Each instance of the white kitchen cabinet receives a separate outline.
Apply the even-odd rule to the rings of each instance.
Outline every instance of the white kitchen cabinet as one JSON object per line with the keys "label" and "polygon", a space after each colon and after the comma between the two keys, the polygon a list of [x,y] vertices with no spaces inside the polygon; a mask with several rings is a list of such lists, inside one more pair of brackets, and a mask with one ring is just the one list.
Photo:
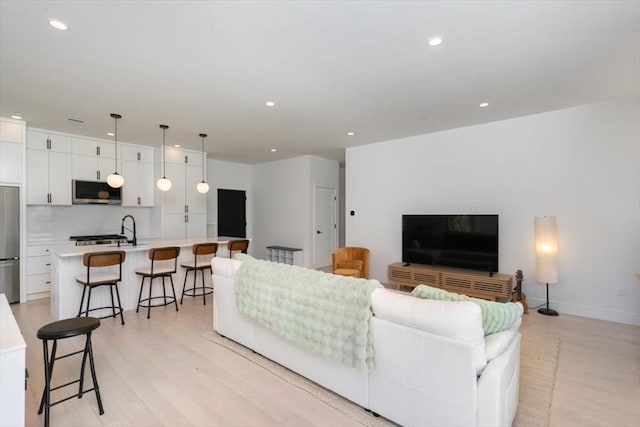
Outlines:
{"label": "white kitchen cabinet", "polygon": [[207,195],[198,192],[196,186],[202,179],[203,156],[201,152],[174,148],[166,148],[166,156],[165,175],[172,183],[172,188],[166,192],[162,192],[162,233],[164,239],[172,239],[190,237],[206,237],[206,223]]}
{"label": "white kitchen cabinet", "polygon": [[0,141],[0,183],[11,183],[20,184],[23,180],[22,175],[23,167],[23,144],[19,144],[11,142]]}
{"label": "white kitchen cabinet", "polygon": [[41,245],[31,245],[27,244],[26,271],[26,287],[27,299],[30,300],[49,297],[51,282],[51,251],[53,247],[58,246],[57,244]]}
{"label": "white kitchen cabinet", "polygon": [[0,121],[0,183],[22,184],[23,180],[23,170],[25,127],[26,123],[2,118]]}
{"label": "white kitchen cabinet", "polygon": [[71,138],[66,135],[44,131],[27,129],[27,159],[26,166],[27,170],[26,181],[27,204],[71,205]]}
{"label": "white kitchen cabinet", "polygon": [[152,148],[134,145],[124,144],[121,147],[121,171],[119,172],[125,180],[123,188],[123,206],[139,206],[154,207],[155,184],[154,173],[154,149]]}
{"label": "white kitchen cabinet", "polygon": [[77,180],[106,181],[107,177],[115,171],[115,144],[110,142],[96,139],[77,137],[72,137],[72,178]]}

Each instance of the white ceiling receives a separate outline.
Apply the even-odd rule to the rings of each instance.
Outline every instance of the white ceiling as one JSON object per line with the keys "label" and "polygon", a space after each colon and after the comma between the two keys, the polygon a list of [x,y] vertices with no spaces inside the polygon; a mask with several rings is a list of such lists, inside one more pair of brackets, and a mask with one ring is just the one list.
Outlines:
{"label": "white ceiling", "polygon": [[[1,1],[0,6],[0,115],[7,117],[17,111],[32,126],[109,139],[106,133],[113,130],[112,112],[120,113],[119,140],[158,146],[162,143],[161,123],[168,124],[167,143],[200,150],[199,132],[209,133],[205,148],[214,158],[245,163],[256,163],[308,154],[343,160],[345,147],[387,140],[640,94],[640,1],[454,1],[396,2],[374,1],[275,2],[167,1]],[[64,21],[70,29],[64,33],[47,25],[52,17]],[[446,40],[438,48],[427,47],[427,39],[438,34]],[[68,117],[85,120],[84,124],[69,122]],[[277,103],[274,107],[264,106],[268,99]],[[486,108],[477,107],[483,100],[491,104]]]}

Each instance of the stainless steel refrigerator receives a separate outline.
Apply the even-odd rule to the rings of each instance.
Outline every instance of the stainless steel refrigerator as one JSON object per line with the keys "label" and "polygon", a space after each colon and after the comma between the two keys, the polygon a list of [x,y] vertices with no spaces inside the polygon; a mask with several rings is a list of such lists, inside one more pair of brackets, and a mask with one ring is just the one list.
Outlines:
{"label": "stainless steel refrigerator", "polygon": [[19,188],[13,187],[0,186],[0,293],[4,293],[9,303],[19,302],[20,298],[20,217]]}

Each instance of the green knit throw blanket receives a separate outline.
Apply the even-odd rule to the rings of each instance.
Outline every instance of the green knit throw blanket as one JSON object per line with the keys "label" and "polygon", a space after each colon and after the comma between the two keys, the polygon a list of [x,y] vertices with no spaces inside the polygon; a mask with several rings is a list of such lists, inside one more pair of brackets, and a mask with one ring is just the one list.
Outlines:
{"label": "green knit throw blanket", "polygon": [[235,277],[235,295],[239,311],[251,317],[260,323],[270,328],[279,335],[305,349],[313,351],[363,371],[372,370],[374,365],[373,342],[369,323],[372,317],[371,304],[372,291],[382,285],[377,281],[345,277],[285,264],[259,260],[244,259]]}
{"label": "green knit throw blanket", "polygon": [[450,301],[470,301],[479,305],[481,309],[483,327],[485,336],[494,333],[502,331],[509,328],[515,321],[523,315],[523,307],[521,303],[499,303],[466,296],[426,285],[418,285],[412,292],[412,296],[428,299]]}

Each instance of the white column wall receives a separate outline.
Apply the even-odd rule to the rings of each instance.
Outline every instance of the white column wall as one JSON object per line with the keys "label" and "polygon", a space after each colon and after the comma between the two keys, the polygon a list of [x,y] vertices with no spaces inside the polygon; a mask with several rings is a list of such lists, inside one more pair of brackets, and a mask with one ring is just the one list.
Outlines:
{"label": "white column wall", "polygon": [[518,268],[524,271],[524,290],[532,306],[545,301],[545,285],[534,282],[535,268],[533,222],[535,216],[554,215],[558,218],[559,240],[559,285],[550,285],[551,307],[565,313],[640,325],[640,280],[635,276],[640,270],[640,102],[637,97],[543,113],[502,121],[351,148],[346,150],[346,211],[355,210],[355,216],[346,215],[346,244],[371,248],[371,277],[387,282],[387,265],[401,260],[401,214],[460,213],[496,213],[500,215],[499,244],[500,272],[513,275]]}

